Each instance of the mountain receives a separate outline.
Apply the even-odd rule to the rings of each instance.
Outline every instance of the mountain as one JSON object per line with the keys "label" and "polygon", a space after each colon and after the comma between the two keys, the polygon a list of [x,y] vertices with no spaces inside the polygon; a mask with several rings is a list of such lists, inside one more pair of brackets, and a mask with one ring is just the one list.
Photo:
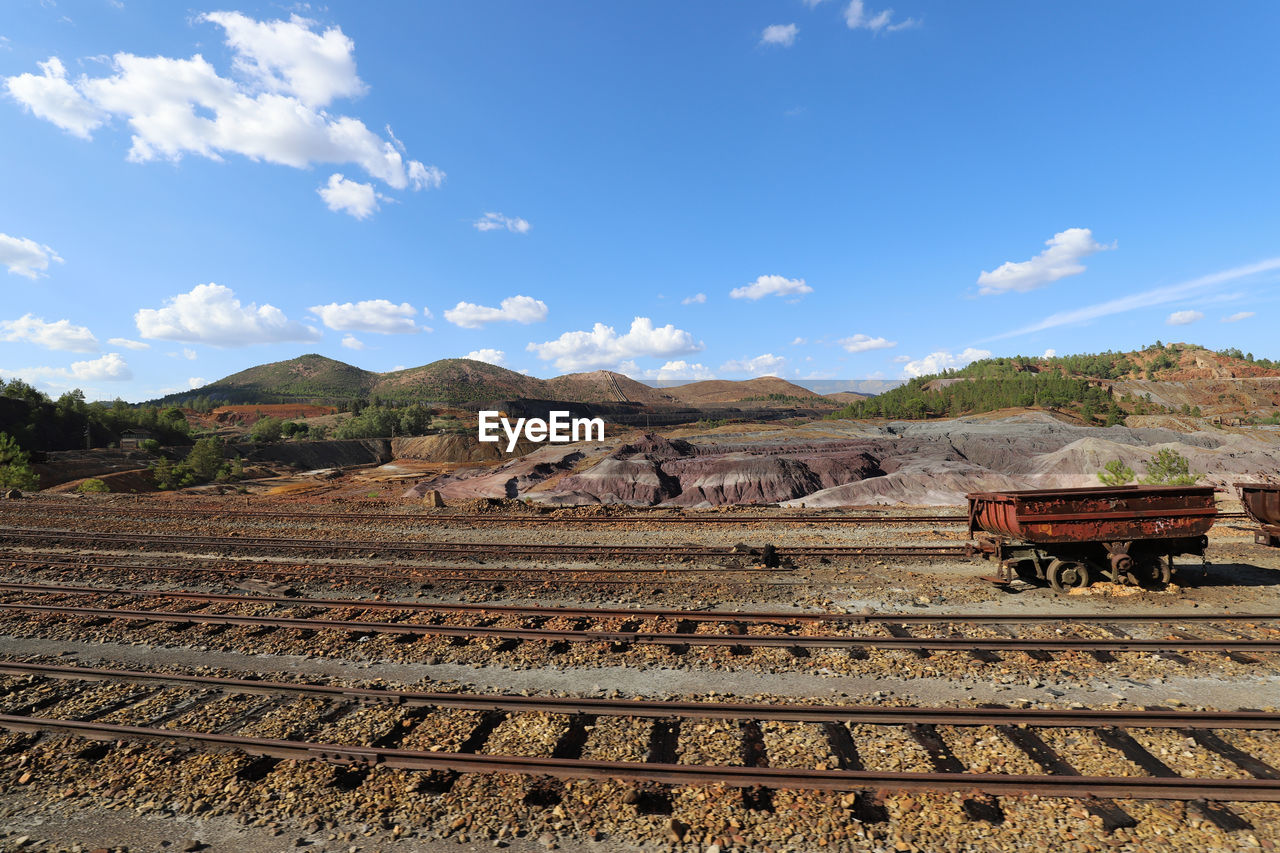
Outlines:
{"label": "mountain", "polygon": [[726,404],[742,402],[769,402],[792,403],[799,401],[822,405],[831,403],[815,392],[774,376],[767,376],[743,381],[719,380],[710,380],[695,382],[666,389],[668,393],[685,403],[691,405]]}
{"label": "mountain", "polygon": [[441,360],[422,366],[384,374],[374,374],[379,378],[371,391],[371,395],[391,399],[414,399],[434,402],[459,403],[517,398],[547,399],[546,382],[493,364],[467,359],[456,358]]}
{"label": "mountain", "polygon": [[678,404],[679,400],[668,394],[636,381],[627,376],[609,371],[602,370],[593,372],[569,374],[552,378],[545,382],[551,399],[579,402],[606,401],[639,403],[649,405],[669,405]]}
{"label": "mountain", "polygon": [[184,398],[203,395],[231,403],[267,403],[320,398],[356,398],[368,396],[381,375],[317,354],[307,354],[293,359],[251,367],[191,391],[167,396],[160,402],[171,403]]}

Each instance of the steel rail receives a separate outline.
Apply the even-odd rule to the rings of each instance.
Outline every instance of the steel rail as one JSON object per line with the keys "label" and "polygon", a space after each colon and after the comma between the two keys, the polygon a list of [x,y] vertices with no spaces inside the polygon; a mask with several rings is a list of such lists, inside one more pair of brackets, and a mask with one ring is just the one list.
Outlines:
{"label": "steel rail", "polygon": [[[45,529],[0,527],[0,539],[56,541],[125,542],[135,545],[178,545],[243,548],[249,547],[291,550],[381,551],[446,554],[472,554],[478,552],[497,552],[504,555],[541,556],[552,554],[591,556],[674,557],[682,556],[711,557],[743,556],[733,547],[689,545],[598,545],[557,543],[535,544],[459,542],[395,542],[383,540],[360,541],[263,537],[209,537],[128,533],[68,531]],[[783,546],[780,553],[798,556],[973,556],[973,545],[896,546]]]}
{"label": "steel rail", "polygon": [[[576,584],[627,586],[655,583],[709,583],[705,573],[738,574],[788,573],[788,569],[764,570],[753,567],[728,566],[661,568],[627,566],[607,569],[587,567],[576,569],[558,568],[558,573],[570,576],[547,578],[549,571],[539,567],[485,567],[478,569],[437,566],[406,566],[399,572],[385,572],[350,564],[323,564],[307,567],[290,564],[253,563],[242,568],[199,566],[168,567],[147,564],[21,557],[0,553],[0,563],[79,569],[103,569],[180,575],[205,574],[239,577],[254,573],[301,579],[330,580],[351,579],[369,582],[392,581],[445,583]],[[786,585],[778,581],[750,579],[751,587]],[[660,577],[620,579],[616,575],[656,575]],[[597,578],[602,573],[611,577]],[[538,577],[523,577],[532,573]]]}
{"label": "steel rail", "polygon": [[[183,508],[146,506],[145,514],[187,517],[281,518],[291,520],[348,520],[366,522],[396,521],[519,524],[523,523],[548,524],[735,524],[776,523],[782,522],[856,524],[899,523],[968,523],[967,515],[898,515],[796,513],[769,515],[706,514],[702,515],[666,515],[635,513],[618,516],[582,516],[530,515],[511,513],[384,513],[267,511],[227,508]],[[87,507],[44,501],[41,507],[84,514],[99,514],[135,512],[123,508],[95,506]],[[1244,511],[1217,514],[1220,519],[1246,518]]]}
{"label": "steel rail", "polygon": [[630,618],[737,623],[801,622],[806,623],[836,622],[854,624],[956,624],[1146,623],[1157,624],[1181,622],[1280,622],[1280,613],[1230,614],[1191,613],[1183,614],[1081,613],[923,614],[881,612],[873,613],[847,613],[784,611],[728,611],[649,608],[571,608],[527,605],[474,604],[247,595],[194,591],[0,582],[0,590],[21,593],[164,598],[238,604],[270,604],[279,606],[435,613],[440,612],[605,619],[610,618]]}
{"label": "steel rail", "polygon": [[655,719],[744,719],[796,722],[889,725],[930,724],[956,726],[1024,725],[1037,727],[1078,728],[1113,727],[1122,728],[1280,730],[1280,714],[1260,711],[1178,711],[1163,709],[1142,710],[966,708],[864,705],[812,705],[787,703],[711,702],[537,696],[413,691],[165,673],[0,661],[0,675],[79,681],[129,683],[239,693],[354,702],[363,705],[385,705],[515,713],[584,714]]}
{"label": "steel rail", "polygon": [[1046,640],[1002,637],[998,638],[841,635],[691,633],[466,626],[225,614],[27,604],[0,602],[0,611],[157,623],[229,625],[243,627],[333,630],[357,634],[373,633],[565,642],[588,642],[674,646],[712,646],[782,648],[861,648],[1007,651],[1085,651],[1134,652],[1141,651],[1280,652],[1280,640],[1176,638],[1164,639],[1133,639],[1057,638]]}
{"label": "steel rail", "polygon": [[[393,522],[535,524],[699,524],[818,523],[865,524],[888,523],[967,523],[967,517],[955,515],[913,515],[891,516],[884,515],[794,514],[760,515],[709,513],[702,515],[667,515],[634,513],[617,516],[579,516],[533,515],[513,513],[384,513],[369,514],[352,512],[302,512],[204,508],[144,507],[125,508],[60,504],[49,501],[40,506],[83,515],[154,515],[175,517],[242,518],[278,518],[290,520],[346,520],[362,522]],[[16,514],[27,507],[13,507],[10,511]]]}
{"label": "steel rail", "polygon": [[573,778],[651,781],[674,785],[713,784],[844,791],[874,789],[917,791],[975,790],[1000,795],[1137,798],[1170,800],[1209,799],[1220,801],[1280,801],[1280,780],[1270,779],[1070,776],[994,774],[959,772],[897,772],[604,761],[531,756],[498,755],[398,749],[358,745],[293,741],[224,734],[11,715],[0,715],[0,727],[25,734],[46,731],[98,740],[138,739],[233,750],[252,755],[363,766],[380,765],[396,769],[505,773]]}

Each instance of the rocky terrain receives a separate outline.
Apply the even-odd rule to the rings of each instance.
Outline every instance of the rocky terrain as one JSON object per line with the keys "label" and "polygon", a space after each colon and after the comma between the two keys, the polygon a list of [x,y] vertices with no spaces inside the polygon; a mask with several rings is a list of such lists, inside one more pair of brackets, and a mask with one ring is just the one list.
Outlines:
{"label": "rocky terrain", "polygon": [[547,446],[493,467],[467,469],[425,479],[406,493],[410,498],[437,489],[445,499],[483,497],[523,498],[554,505],[595,504],[661,505],[700,508],[733,504],[777,504],[814,507],[886,504],[942,505],[963,503],[966,492],[983,490],[1098,486],[1097,474],[1109,460],[1119,459],[1141,475],[1148,461],[1161,449],[1169,448],[1185,456],[1202,483],[1228,487],[1241,480],[1280,479],[1280,430],[1269,428],[1203,429],[1191,432],[1145,427],[1084,427],[1066,423],[1042,412],[981,416],[938,421],[873,424],[845,421],[812,423],[796,427],[744,426],[685,436],[629,433],[599,444]]}

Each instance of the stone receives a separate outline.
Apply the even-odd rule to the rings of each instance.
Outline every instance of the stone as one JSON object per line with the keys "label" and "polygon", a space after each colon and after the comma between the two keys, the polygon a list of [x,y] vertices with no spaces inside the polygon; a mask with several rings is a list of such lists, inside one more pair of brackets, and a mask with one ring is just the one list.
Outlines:
{"label": "stone", "polygon": [[446,504],[440,492],[434,489],[427,492],[422,499],[422,504],[429,508],[444,508]]}

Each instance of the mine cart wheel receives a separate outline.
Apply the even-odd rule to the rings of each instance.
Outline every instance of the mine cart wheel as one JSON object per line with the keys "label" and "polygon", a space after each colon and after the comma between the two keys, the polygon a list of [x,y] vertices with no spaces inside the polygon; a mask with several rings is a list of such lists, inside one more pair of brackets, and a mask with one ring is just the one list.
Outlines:
{"label": "mine cart wheel", "polygon": [[1046,576],[1052,588],[1056,591],[1061,592],[1075,588],[1087,587],[1090,582],[1088,567],[1082,562],[1053,559],[1046,571]]}

